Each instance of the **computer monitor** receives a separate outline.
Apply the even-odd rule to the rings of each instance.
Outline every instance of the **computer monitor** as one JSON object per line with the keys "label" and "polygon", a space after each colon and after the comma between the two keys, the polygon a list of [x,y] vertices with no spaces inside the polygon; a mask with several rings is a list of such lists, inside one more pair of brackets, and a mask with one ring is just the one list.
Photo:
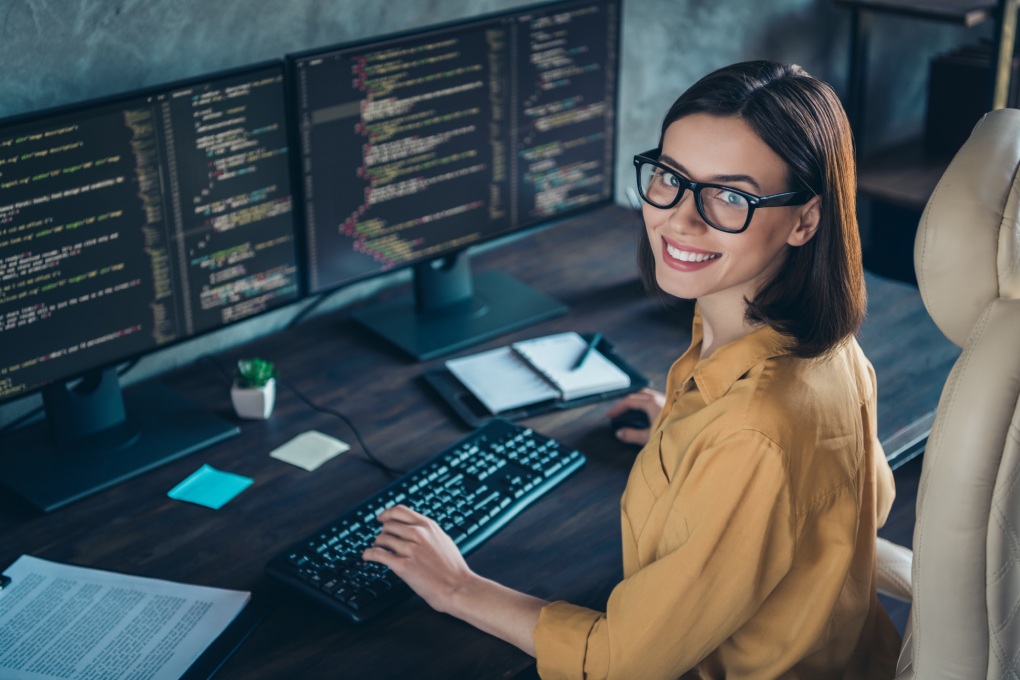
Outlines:
{"label": "computer monitor", "polygon": [[472,277],[465,248],[612,202],[620,17],[620,0],[580,0],[539,5],[462,22],[287,56],[294,86],[304,214],[308,291],[320,292],[401,267],[414,266],[414,295],[354,310],[354,317],[418,359],[429,359],[566,311],[560,302],[498,271]]}
{"label": "computer monitor", "polygon": [[124,400],[115,370],[119,364],[295,300],[299,294],[283,66],[279,61],[0,122],[0,364],[0,403],[41,390],[48,422],[5,434],[0,453],[0,482],[42,510],[49,510],[237,433],[237,425],[184,399],[159,384],[131,390]]}

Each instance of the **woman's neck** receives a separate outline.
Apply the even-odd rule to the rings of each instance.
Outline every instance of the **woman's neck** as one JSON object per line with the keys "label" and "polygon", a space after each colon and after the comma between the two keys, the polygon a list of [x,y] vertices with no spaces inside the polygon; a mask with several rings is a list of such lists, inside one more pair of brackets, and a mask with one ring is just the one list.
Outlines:
{"label": "woman's neck", "polygon": [[746,318],[747,302],[741,297],[731,297],[721,298],[712,296],[697,300],[702,321],[703,339],[700,355],[701,360],[709,357],[715,350],[756,330],[761,325],[749,323]]}

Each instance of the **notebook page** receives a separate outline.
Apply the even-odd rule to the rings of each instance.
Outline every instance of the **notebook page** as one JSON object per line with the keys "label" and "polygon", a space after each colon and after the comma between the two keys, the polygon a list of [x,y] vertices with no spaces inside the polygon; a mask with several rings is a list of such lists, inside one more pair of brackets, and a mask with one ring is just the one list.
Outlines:
{"label": "notebook page", "polygon": [[480,353],[446,361],[445,366],[463,385],[469,389],[492,414],[559,397],[560,392],[532,369],[509,347],[502,347]]}
{"label": "notebook page", "polygon": [[629,375],[608,359],[597,350],[593,350],[580,368],[572,369],[576,362],[587,346],[585,339],[575,332],[567,332],[515,343],[511,346],[560,388],[562,400],[568,400],[628,387],[632,384]]}

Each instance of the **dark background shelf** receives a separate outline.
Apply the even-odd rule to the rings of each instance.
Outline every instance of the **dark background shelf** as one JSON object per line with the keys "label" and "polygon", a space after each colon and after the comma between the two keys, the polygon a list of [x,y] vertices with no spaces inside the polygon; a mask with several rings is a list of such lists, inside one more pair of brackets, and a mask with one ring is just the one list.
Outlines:
{"label": "dark background shelf", "polygon": [[996,0],[836,0],[836,4],[877,12],[935,20],[973,27],[993,17],[997,6]]}
{"label": "dark background shelf", "polygon": [[[982,113],[1008,104],[1013,62],[1003,55],[1013,55],[1018,0],[835,0],[836,4],[851,9],[851,30],[848,91],[845,103],[859,155],[858,166],[859,217],[865,265],[870,271],[909,283],[916,283],[913,268],[913,242],[923,209],[954,154]],[[934,58],[929,94],[933,91],[939,95],[929,101],[924,133],[874,152],[860,153],[868,148],[866,110],[872,25],[876,15],[894,15],[953,24],[968,28],[994,21],[993,39],[976,48],[966,48]],[[954,81],[945,66],[955,61],[967,64],[966,73],[956,72]],[[977,64],[962,59],[961,53],[979,54],[984,60]],[[985,97],[986,104],[974,104],[974,97]],[[952,92],[958,92],[960,99],[954,102]]]}

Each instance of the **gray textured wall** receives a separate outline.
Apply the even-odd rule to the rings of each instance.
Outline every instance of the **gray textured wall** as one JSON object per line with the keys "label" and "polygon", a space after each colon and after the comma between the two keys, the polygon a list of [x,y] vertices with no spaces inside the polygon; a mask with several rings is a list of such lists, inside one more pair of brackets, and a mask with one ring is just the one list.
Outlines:
{"label": "gray textured wall", "polygon": [[[0,117],[36,110],[283,56],[292,52],[530,4],[531,0],[121,0],[0,0]],[[845,93],[848,63],[849,11],[830,0],[624,0],[618,158],[618,201],[625,202],[622,188],[632,181],[627,160],[631,154],[655,144],[661,117],[677,94],[708,71],[734,61],[759,57],[796,62]],[[923,120],[928,59],[937,52],[988,33],[987,27],[971,30],[882,15],[875,20],[868,116],[869,138],[862,143],[868,149],[919,131]],[[300,303],[146,358],[124,380],[143,378],[191,360],[198,354],[237,345],[281,327],[304,306]],[[377,281],[343,291],[322,308],[328,310],[377,289]],[[28,406],[16,403],[0,411],[0,424]]]}

